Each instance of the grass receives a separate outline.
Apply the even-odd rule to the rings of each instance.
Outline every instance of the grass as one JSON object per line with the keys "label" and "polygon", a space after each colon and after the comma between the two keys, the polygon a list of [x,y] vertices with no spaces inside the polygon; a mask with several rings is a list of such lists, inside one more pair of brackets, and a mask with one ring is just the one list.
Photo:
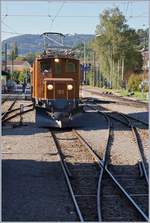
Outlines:
{"label": "grass", "polygon": [[[142,101],[148,102],[148,92],[143,92],[143,93],[139,91],[134,91],[134,95],[128,97],[131,98],[135,98]],[[119,90],[111,89],[104,89],[104,91],[111,92],[112,94],[115,93],[113,94],[117,93],[117,95],[127,97],[129,93],[128,90],[118,89]]]}
{"label": "grass", "polygon": [[[148,102],[149,99],[148,96],[149,93],[147,92],[143,92],[143,93],[140,91],[134,91],[134,95],[128,97],[131,98],[135,98],[141,101]],[[110,89],[104,88],[103,90],[104,92],[108,91],[106,92],[111,92],[113,94],[117,94],[115,95],[127,97],[129,93],[128,90],[120,89]]]}
{"label": "grass", "polygon": [[[139,91],[134,91],[134,95],[133,96],[129,96],[135,98],[142,101],[146,101],[147,103],[148,99],[148,92],[143,92],[143,93]],[[130,93],[126,90],[120,90],[120,95],[123,96],[128,96],[128,93]]]}
{"label": "grass", "polygon": [[133,92],[135,93],[135,97],[139,99],[139,100],[148,101],[148,92],[140,93],[142,92]]}

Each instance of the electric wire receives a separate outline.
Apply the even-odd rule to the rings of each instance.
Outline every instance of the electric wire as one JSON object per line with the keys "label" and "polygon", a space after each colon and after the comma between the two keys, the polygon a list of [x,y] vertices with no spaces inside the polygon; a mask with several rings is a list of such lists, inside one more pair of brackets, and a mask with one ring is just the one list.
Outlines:
{"label": "electric wire", "polygon": [[[59,18],[70,18],[68,17],[73,18],[99,18],[99,15],[59,15],[43,14],[8,14],[6,15],[6,14],[1,16],[5,17],[3,16],[12,17],[48,17],[52,19],[52,21],[56,19],[56,17]],[[128,18],[126,19],[133,18],[146,18],[149,16],[147,15],[134,15],[136,16],[131,15],[125,18]]]}
{"label": "electric wire", "polygon": [[56,13],[56,14],[52,20],[52,21],[50,25],[50,32],[52,29],[52,25],[53,27],[54,22],[58,16],[63,7],[65,3],[65,1],[63,1],[61,5]]}
{"label": "electric wire", "polygon": [[2,24],[13,31],[14,32],[16,32],[16,30],[12,28],[12,27],[8,25],[3,21],[2,20]]}

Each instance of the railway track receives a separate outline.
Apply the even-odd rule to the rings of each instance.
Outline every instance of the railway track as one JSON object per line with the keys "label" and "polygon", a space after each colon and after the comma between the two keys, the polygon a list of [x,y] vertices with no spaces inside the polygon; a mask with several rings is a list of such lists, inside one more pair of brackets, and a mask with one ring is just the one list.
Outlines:
{"label": "railway track", "polygon": [[101,96],[106,98],[115,99],[117,104],[124,105],[139,107],[143,106],[144,107],[148,108],[148,103],[136,100],[133,100],[123,97],[111,94],[107,94],[103,92],[103,93],[92,90],[86,89],[83,90],[86,92],[88,92],[92,94],[93,95]]}
{"label": "railway track", "polygon": [[3,99],[2,100],[2,104],[3,104],[10,98],[8,97]]}
{"label": "railway track", "polygon": [[[100,103],[109,104],[109,103],[118,104],[118,102],[114,101],[104,100],[106,101],[98,99],[97,99],[90,97],[86,97],[88,98],[82,98],[81,101],[82,104],[89,103],[91,103],[99,106],[99,108],[103,108],[99,110],[108,111],[112,112],[117,113],[118,111],[113,110],[109,108],[102,107],[100,104]],[[150,125],[148,123],[140,119],[138,119],[129,115],[128,115],[124,113],[118,112],[123,115],[124,115],[129,119],[135,123],[136,122],[143,124],[146,128],[147,127]]]}
{"label": "railway track", "polygon": [[[15,98],[10,104],[7,110],[7,111],[2,113],[2,120],[4,120],[12,110],[15,105],[17,100]],[[6,99],[6,101],[7,101],[7,100]]]}
{"label": "railway track", "polygon": [[98,221],[98,214],[99,206],[97,206],[97,189],[99,173],[99,169],[93,156],[85,147],[81,141],[77,131],[73,130],[72,131],[62,132],[52,132],[52,135],[59,154],[61,159],[61,163],[62,167],[66,180],[74,205],[79,219],[81,221]]}
{"label": "railway track", "polygon": [[[104,152],[103,159],[104,167],[102,167],[106,170],[101,172],[101,177],[99,183],[105,187],[99,187],[101,191],[108,186],[108,179],[106,178],[104,173],[107,173],[106,169],[108,165],[110,171],[111,181],[109,180],[109,186],[113,181],[114,183],[124,196],[129,202],[128,207],[128,211],[126,211],[126,215],[124,217],[124,208],[120,214],[120,217],[117,213],[114,219],[114,210],[111,217],[109,213],[111,208],[113,196],[114,196],[116,200],[116,194],[112,195],[112,191],[117,189],[113,189],[113,185],[109,193],[106,188],[104,191],[105,195],[100,195],[107,199],[107,202],[104,201],[106,199],[101,198],[101,202],[102,200],[104,204],[100,206],[102,207],[106,206],[106,210],[102,210],[100,212],[105,213],[104,217],[101,213],[102,218],[105,221],[115,221],[113,220],[122,221],[132,221],[136,219],[137,221],[142,220],[148,221],[148,175],[142,155],[141,150],[142,150],[136,127],[131,124],[130,120],[122,114],[122,118],[125,119],[124,121],[114,118],[109,114],[105,112],[101,112],[100,110],[96,110],[101,114],[105,115],[106,119],[110,119],[121,122],[121,124],[125,125],[126,127],[131,128],[132,134],[134,138],[135,143],[140,156],[140,160],[137,160],[138,165],[135,165],[132,171],[136,173],[134,176],[126,171],[123,167],[120,173],[119,167],[114,168],[110,161],[110,157],[112,156],[111,151],[113,147],[114,136],[114,132],[113,127],[109,125],[111,129],[109,135],[111,132],[111,137],[108,137],[108,140],[106,148],[107,151]],[[110,196],[110,210],[109,208],[108,199]],[[106,215],[106,212],[108,212],[108,218]],[[123,207],[127,210],[127,206]],[[93,108],[92,105],[88,107]],[[129,216],[127,214],[129,210]],[[132,207],[129,208],[130,204]],[[118,213],[118,210],[115,212]],[[98,108],[94,108],[94,110]],[[105,166],[106,164],[106,168],[104,168]],[[140,175],[138,174],[140,171]],[[121,200],[120,206],[122,202]],[[143,195],[142,193],[143,190]]]}
{"label": "railway track", "polygon": [[[64,146],[64,138],[56,135],[52,133],[56,146],[59,147],[59,153],[61,156],[62,163],[66,163],[63,166],[63,170],[65,171],[65,175],[67,179],[68,187],[71,188],[70,190],[80,221],[95,221],[128,220],[134,221],[135,219],[138,221],[143,220],[148,221],[148,215],[138,201],[135,197],[140,197],[141,191],[136,192],[134,186],[137,187],[136,183],[137,183],[139,179],[139,175],[135,177],[134,181],[135,185],[128,191],[124,183],[119,183],[125,180],[129,181],[129,178],[125,179],[123,174],[117,173],[112,172],[110,166],[110,149],[112,142],[112,125],[110,121],[110,117],[103,113],[100,113],[104,115],[107,120],[108,124],[108,140],[105,146],[104,150],[103,157],[100,157],[99,155],[77,131],[72,131],[71,134],[73,133],[72,139],[76,138],[83,144],[80,147],[78,143],[76,143],[77,148],[75,148],[74,142],[70,148],[68,141],[63,150],[62,151],[62,146]],[[83,171],[83,178],[78,178],[80,171],[81,162],[79,158],[82,157],[85,159],[82,147],[83,145],[91,154],[97,162],[101,170],[99,174],[96,172],[89,175],[96,176],[96,180],[88,181],[84,180],[85,176],[85,171]],[[108,197],[111,197],[111,206],[112,204],[112,191],[116,191],[115,199],[121,199],[120,203],[124,204],[126,209],[126,213],[124,207],[119,218],[118,213],[118,208],[114,214],[114,210],[111,217],[109,214],[110,210],[114,208],[109,207]],[[81,195],[76,192],[82,193],[82,188],[86,188],[81,184],[89,185],[89,181],[94,182],[94,189],[95,193],[89,193],[88,190],[93,188],[91,184]],[[78,148],[77,152],[74,152],[80,157],[76,159],[76,161],[70,160],[74,155],[73,150]],[[109,180],[110,189],[104,192],[107,193],[103,195],[103,185],[108,186],[108,178]],[[98,211],[94,212],[93,213],[93,208]],[[105,217],[108,213],[109,218]],[[90,197],[89,203],[87,202]],[[106,207],[107,211],[103,208]],[[62,140],[61,144],[59,140]],[[84,164],[86,162],[83,160]],[[79,189],[81,185],[81,190]],[[122,214],[125,213],[125,216]],[[133,194],[136,193],[136,195]]]}
{"label": "railway track", "polygon": [[[23,115],[24,114],[33,110],[34,110],[33,105],[33,103],[27,105],[23,105],[22,109],[23,108],[22,110],[21,107],[18,107],[13,109],[14,106],[16,102],[16,98],[11,104],[7,110],[7,111],[2,113],[1,120],[2,118],[2,124],[4,124],[10,120],[11,120],[16,117],[19,116]],[[30,108],[31,107],[33,108]],[[30,109],[27,109],[28,108]]]}
{"label": "railway track", "polygon": [[[114,142],[115,128],[115,124],[119,123],[129,129],[132,127],[135,129],[135,127],[128,118],[123,115],[115,113],[113,115],[109,113],[100,111],[95,104],[95,109],[102,115],[104,116],[107,122],[107,141],[103,150],[103,156],[100,156],[98,152],[81,136],[79,132],[74,130],[65,132],[59,131],[52,131],[52,135],[60,156],[61,163],[69,190],[76,209],[77,214],[80,221],[143,221],[148,221],[148,216],[147,203],[143,206],[148,196],[148,173],[144,169],[145,165],[141,157],[139,164],[134,166],[132,170],[134,174],[132,174],[124,168],[116,167],[110,162],[112,161],[111,154]],[[10,111],[11,116],[6,118],[5,122],[21,114],[20,113],[20,108],[12,109],[13,113],[14,112],[19,110],[18,114],[12,114]],[[136,132],[134,132],[135,145],[138,145],[138,138],[136,141]],[[22,112],[22,114],[34,109],[32,108]],[[28,107],[33,106],[31,105],[33,104],[25,106]]]}
{"label": "railway track", "polygon": [[[141,173],[142,177],[143,175],[146,181],[148,185],[149,184],[148,173],[148,168],[146,168],[146,160],[144,154],[144,150],[141,138],[140,139],[140,135],[138,131],[138,128],[133,124],[128,116],[124,114],[118,112],[114,112],[116,113],[110,114],[108,115],[113,119],[114,119],[119,122],[120,122],[130,128],[133,136],[133,140],[134,139],[137,146],[138,151],[140,156],[139,162],[139,166]],[[120,118],[121,117],[125,120],[121,120]],[[116,116],[118,117],[115,117]],[[140,122],[141,124],[141,121]],[[145,123],[144,124],[145,126]]]}
{"label": "railway track", "polygon": [[[144,153],[144,149],[141,137],[140,138],[139,128],[146,128],[146,129],[148,128],[148,124],[145,122],[141,120],[139,120],[135,118],[121,112],[119,112],[108,109],[108,111],[112,111],[111,113],[107,113],[108,116],[112,119],[116,121],[121,123],[126,126],[131,130],[133,137],[134,140],[137,146],[137,148],[139,152],[140,156],[139,165],[141,165],[142,170],[140,170],[144,173],[142,173],[144,176],[147,183],[147,185],[149,180],[148,177],[148,166],[146,169],[146,161]],[[101,106],[98,105],[98,107],[101,111]],[[146,170],[147,168],[147,172]]]}

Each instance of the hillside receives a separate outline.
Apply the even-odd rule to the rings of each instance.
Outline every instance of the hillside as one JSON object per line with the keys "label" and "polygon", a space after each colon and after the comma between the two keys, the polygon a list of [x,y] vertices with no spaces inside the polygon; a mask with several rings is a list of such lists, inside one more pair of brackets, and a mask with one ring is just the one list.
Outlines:
{"label": "hillside", "polygon": [[[43,39],[40,35],[26,34],[25,35],[15,36],[17,37],[12,37],[7,39],[2,42],[2,48],[4,48],[4,44],[7,43],[8,45],[8,54],[11,49],[14,43],[16,42],[18,49],[18,51],[20,55],[24,55],[30,52],[41,52],[43,49]],[[84,41],[87,42],[94,38],[94,35],[90,34],[76,34],[72,35],[66,34],[64,40],[64,45],[71,47],[75,47],[78,44]],[[54,46],[52,42],[48,42],[52,45],[50,46]]]}

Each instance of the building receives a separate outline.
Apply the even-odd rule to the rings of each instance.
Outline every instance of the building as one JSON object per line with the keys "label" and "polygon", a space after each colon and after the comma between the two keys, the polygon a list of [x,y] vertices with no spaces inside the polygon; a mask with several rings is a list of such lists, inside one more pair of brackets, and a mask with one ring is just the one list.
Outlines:
{"label": "building", "polygon": [[30,71],[31,67],[31,65],[27,62],[29,61],[15,61],[11,62],[13,61],[8,61],[7,64],[7,69],[9,72],[18,71],[20,72],[26,70],[26,71]]}

